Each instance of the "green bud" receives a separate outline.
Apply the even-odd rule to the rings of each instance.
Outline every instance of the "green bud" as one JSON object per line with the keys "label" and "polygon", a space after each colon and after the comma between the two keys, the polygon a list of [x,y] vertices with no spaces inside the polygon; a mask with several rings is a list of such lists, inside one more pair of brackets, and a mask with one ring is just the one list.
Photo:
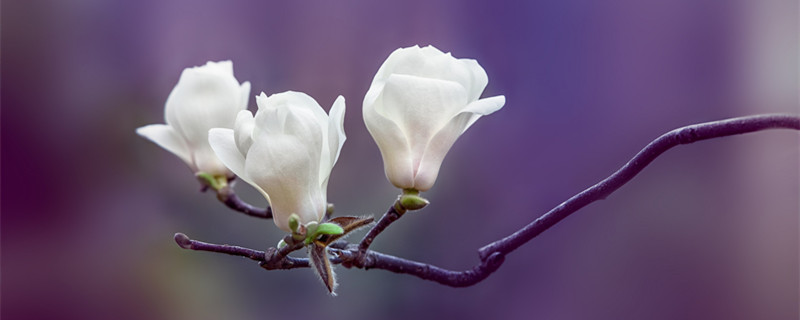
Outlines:
{"label": "green bud", "polygon": [[306,233],[304,243],[307,245],[313,242],[317,235],[317,230],[319,226],[318,222],[313,221],[311,222],[310,222],[305,225],[306,229]]}
{"label": "green bud", "polygon": [[296,233],[298,229],[299,225],[299,221],[300,217],[297,214],[293,213],[289,216],[288,221],[288,225],[290,229],[291,230]]}
{"label": "green bud", "polygon": [[306,232],[307,235],[313,235],[316,233],[319,226],[319,223],[315,221],[311,221],[305,225],[307,231]]}
{"label": "green bud", "polygon": [[[318,235],[326,234],[327,235],[339,235],[344,233],[344,229],[340,226],[334,223],[323,223],[318,226],[316,233]],[[317,236],[315,234],[314,238]]]}
{"label": "green bud", "polygon": [[400,197],[399,202],[405,209],[410,210],[418,210],[423,208],[430,203],[427,199],[421,197],[417,194],[409,193],[405,193]]}

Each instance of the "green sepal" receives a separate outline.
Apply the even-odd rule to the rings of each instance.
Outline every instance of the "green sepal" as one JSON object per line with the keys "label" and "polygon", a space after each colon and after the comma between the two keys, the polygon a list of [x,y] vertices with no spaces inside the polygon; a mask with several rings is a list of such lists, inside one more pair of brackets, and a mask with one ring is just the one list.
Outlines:
{"label": "green sepal", "polygon": [[226,186],[227,186],[227,178],[224,176],[214,176],[208,173],[204,172],[199,172],[195,174],[195,175],[198,180],[203,184],[211,188],[216,191],[218,191]]}
{"label": "green sepal", "polygon": [[317,235],[317,230],[319,226],[318,222],[314,221],[311,221],[305,225],[306,230],[304,244],[307,245],[313,242],[318,234]]}
{"label": "green sepal", "polygon": [[318,238],[315,242],[321,244],[327,245],[336,241],[340,239],[345,236],[351,232],[368,225],[373,222],[373,217],[367,217],[341,216],[343,217],[337,217],[330,220],[327,223],[335,224],[341,227],[343,231],[341,234],[324,234]]}
{"label": "green sepal", "polygon": [[400,196],[399,202],[402,207],[408,210],[418,210],[423,208],[429,204],[430,202],[426,199],[418,195],[418,193],[414,194],[415,193],[408,193],[404,192],[404,194]]}
{"label": "green sepal", "polygon": [[318,226],[318,227],[316,231],[316,235],[339,235],[344,233],[344,229],[340,226],[334,223],[323,223]]}

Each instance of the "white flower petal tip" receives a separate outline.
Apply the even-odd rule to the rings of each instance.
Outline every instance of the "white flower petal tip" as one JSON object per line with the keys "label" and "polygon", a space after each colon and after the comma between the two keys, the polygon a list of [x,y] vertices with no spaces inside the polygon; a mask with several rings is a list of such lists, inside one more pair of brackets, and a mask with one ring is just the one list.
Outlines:
{"label": "white flower petal tip", "polygon": [[431,188],[435,182],[444,157],[458,137],[479,118],[501,109],[506,103],[503,95],[479,99],[488,82],[487,74],[475,59],[455,59],[450,52],[445,53],[433,46],[416,46],[398,49],[392,52],[377,72],[363,102],[363,115],[366,126],[381,151],[386,175],[390,182],[398,188],[425,191]]}
{"label": "white flower petal tip", "polygon": [[154,124],[137,128],[136,132],[138,135],[150,140],[166,150],[174,154],[187,163],[191,164],[191,154],[188,148],[178,134],[169,126],[161,124]]}
{"label": "white flower petal tip", "polygon": [[237,175],[260,191],[271,204],[274,224],[284,231],[291,232],[290,216],[301,224],[321,221],[327,209],[327,182],[345,138],[342,125],[345,109],[343,97],[337,98],[328,116],[316,101],[305,93],[289,91],[268,96],[263,93],[256,97],[258,111],[253,115],[245,110],[238,113],[233,129],[212,129],[209,133],[209,143],[220,160]]}
{"label": "white flower petal tip", "polygon": [[165,107],[165,116],[166,124],[145,126],[136,130],[138,134],[149,139],[178,156],[196,173],[204,173],[212,175],[229,177],[233,174],[215,155],[209,143],[208,133],[211,128],[233,128],[237,113],[247,107],[250,86],[249,82],[239,83],[234,76],[232,61],[213,62],[209,61],[206,65],[184,69],[178,82],[168,97]]}

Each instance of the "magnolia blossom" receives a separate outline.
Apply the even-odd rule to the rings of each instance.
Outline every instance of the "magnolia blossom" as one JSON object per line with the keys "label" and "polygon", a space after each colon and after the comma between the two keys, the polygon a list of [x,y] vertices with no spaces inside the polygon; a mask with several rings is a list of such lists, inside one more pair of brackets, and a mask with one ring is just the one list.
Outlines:
{"label": "magnolia blossom", "polygon": [[437,177],[442,160],[457,138],[479,118],[499,110],[506,103],[503,95],[478,99],[488,83],[488,76],[476,60],[468,59],[456,59],[449,53],[444,53],[432,46],[421,48],[416,46],[395,50],[378,70],[363,101],[363,114],[365,123],[381,152],[387,178],[398,188],[426,191],[432,187]]}
{"label": "magnolia blossom", "polygon": [[304,93],[288,91],[267,97],[264,93],[257,97],[258,110],[254,116],[247,110],[241,111],[237,116],[233,129],[217,128],[209,130],[208,140],[221,161],[239,177],[260,191],[268,200],[272,208],[274,222],[281,229],[290,232],[288,221],[292,213],[298,214],[301,224],[321,220],[327,208],[327,187],[330,174],[346,138],[343,127],[345,100],[341,95],[336,99],[328,115],[313,98]]}
{"label": "magnolia blossom", "polygon": [[203,66],[184,69],[178,82],[167,99],[165,109],[166,124],[156,124],[140,127],[135,131],[140,135],[152,141],[181,158],[196,173],[205,173],[215,176],[231,176],[230,172],[215,155],[208,142],[208,129],[219,127],[233,127],[236,114],[247,107],[250,86],[249,82],[239,83],[233,75],[232,61],[221,62],[209,62]]}

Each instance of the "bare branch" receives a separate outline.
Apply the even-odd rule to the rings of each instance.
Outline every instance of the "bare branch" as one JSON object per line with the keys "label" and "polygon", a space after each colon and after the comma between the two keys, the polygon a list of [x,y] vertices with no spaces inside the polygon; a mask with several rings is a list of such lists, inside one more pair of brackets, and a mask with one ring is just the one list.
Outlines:
{"label": "bare branch", "polygon": [[213,244],[190,239],[189,237],[182,233],[176,233],[173,238],[181,248],[199,251],[205,251],[223,253],[231,255],[245,257],[257,261],[265,261],[264,252],[247,248],[237,246]]}
{"label": "bare branch", "polygon": [[228,207],[234,210],[256,218],[268,219],[272,219],[272,212],[271,207],[263,208],[256,207],[249,204],[240,199],[235,193],[233,189],[233,180],[228,185],[217,191],[217,198]]}
{"label": "bare branch", "polygon": [[800,130],[800,117],[796,115],[757,115],[710,122],[688,126],[676,129],[664,134],[650,143],[615,173],[591,187],[574,196],[514,233],[502,239],[489,244],[479,249],[479,254],[482,260],[487,258],[494,253],[508,254],[576,211],[595,201],[603,199],[631,180],[657,157],[669,149],[682,144],[688,144],[703,140],[776,128],[782,128]]}
{"label": "bare branch", "polygon": [[381,218],[368,232],[361,241],[358,247],[358,252],[360,257],[364,257],[369,247],[376,237],[392,223],[400,218],[406,211],[397,201]]}
{"label": "bare branch", "polygon": [[[340,264],[348,268],[354,267],[362,269],[382,269],[401,274],[410,274],[422,279],[436,282],[453,287],[463,287],[472,285],[481,281],[497,270],[504,260],[503,256],[497,253],[471,269],[463,271],[454,271],[373,251],[368,252],[365,259],[366,263],[362,265],[359,260],[359,251],[354,245],[350,245],[351,249],[338,249],[332,247],[328,250],[337,256],[330,259],[332,264]],[[245,257],[260,262],[261,266],[268,270],[306,268],[310,267],[309,259],[304,258],[297,258],[278,254],[281,250],[270,248],[266,252],[235,246],[213,244],[190,239],[186,235],[179,233],[175,235],[176,242],[184,249],[213,252]],[[337,243],[336,247],[346,246],[346,243]],[[288,251],[293,251],[300,248],[295,247]]]}
{"label": "bare branch", "polygon": [[[358,245],[340,241],[330,244],[327,249],[334,255],[330,261],[348,268],[373,269],[382,269],[397,273],[414,275],[419,278],[440,283],[447,286],[460,287],[470,286],[483,280],[496,271],[504,261],[506,255],[524,244],[576,211],[595,201],[603,199],[628,182],[656,158],[667,150],[678,145],[709,139],[777,128],[800,130],[800,115],[758,115],[711,122],[683,127],[666,133],[650,143],[614,174],[567,200],[513,234],[485,246],[479,249],[480,263],[472,268],[464,271],[454,271],[369,250],[370,244],[382,231],[406,212],[404,207],[394,204]],[[260,262],[261,266],[268,270],[302,268],[310,267],[308,259],[291,257],[287,254],[302,247],[299,243],[291,243],[280,249],[271,248],[266,252],[236,246],[212,244],[189,239],[186,235],[177,233],[174,240],[184,249],[224,253],[229,255],[242,256]]]}

